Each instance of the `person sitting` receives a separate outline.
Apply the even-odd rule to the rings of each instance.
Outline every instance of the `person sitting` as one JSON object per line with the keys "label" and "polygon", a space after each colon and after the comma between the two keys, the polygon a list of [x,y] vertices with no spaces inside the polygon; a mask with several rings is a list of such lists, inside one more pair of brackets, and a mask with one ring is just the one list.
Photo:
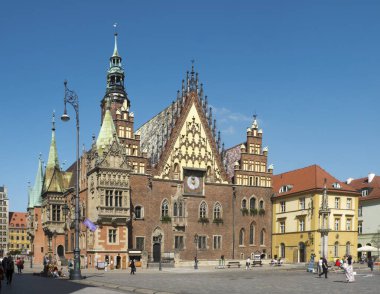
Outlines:
{"label": "person sitting", "polygon": [[58,268],[55,266],[52,273],[52,277],[55,278],[59,278],[59,276],[60,276],[58,272]]}
{"label": "person sitting", "polygon": [[340,258],[336,259],[335,266],[339,268],[341,267],[341,263],[339,259]]}

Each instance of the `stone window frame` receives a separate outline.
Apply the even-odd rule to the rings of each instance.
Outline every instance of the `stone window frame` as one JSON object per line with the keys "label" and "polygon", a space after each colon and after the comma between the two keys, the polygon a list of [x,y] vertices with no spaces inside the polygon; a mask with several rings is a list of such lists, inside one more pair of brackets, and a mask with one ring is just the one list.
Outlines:
{"label": "stone window frame", "polygon": [[[144,218],[144,209],[143,205],[138,204],[134,207],[134,211],[135,219],[138,220],[143,220]],[[137,217],[136,211],[139,207],[140,211],[140,217]]]}
{"label": "stone window frame", "polygon": [[[145,250],[145,238],[146,240],[145,236],[135,236],[135,245],[136,249],[144,251],[142,250]],[[138,246],[137,248],[138,241],[137,243],[137,238],[139,238],[143,239],[143,247],[141,250]]]}
{"label": "stone window frame", "polygon": [[[185,248],[185,236],[183,235],[174,235],[174,240],[173,245],[175,250],[184,250]],[[175,246],[178,245],[179,243],[175,241],[177,240],[181,240],[182,238],[182,246]]]}
{"label": "stone window frame", "polygon": [[199,214],[199,218],[207,218],[208,216],[208,206],[206,201],[202,200],[199,205],[198,214]]}
{"label": "stone window frame", "polygon": [[223,215],[223,211],[221,203],[218,201],[216,202],[215,203],[213,209],[213,217],[214,221],[216,219],[222,219]]}
{"label": "stone window frame", "polygon": [[239,247],[244,247],[245,245],[244,246],[245,240],[245,229],[243,228],[242,227],[239,231]]}
{"label": "stone window frame", "polygon": [[[119,228],[117,228],[111,227],[113,228],[108,228],[107,231],[107,244],[112,245],[119,245]],[[115,238],[114,240],[116,241],[110,241],[110,233],[111,229],[113,231],[115,231]]]}
{"label": "stone window frame", "polygon": [[[249,201],[249,209],[256,209],[257,207],[256,208],[257,204],[257,197],[255,195],[251,195],[253,196],[250,196]],[[254,207],[251,207],[251,200],[254,199]]]}
{"label": "stone window frame", "polygon": [[266,232],[265,228],[261,228],[263,229],[260,231],[260,246],[265,246],[266,236]]}
{"label": "stone window frame", "polygon": [[[167,200],[166,198],[162,200],[160,208],[161,208],[161,214],[160,212],[161,218],[163,217],[170,216],[169,211],[170,211],[169,208],[169,203],[168,198]],[[166,207],[164,206],[165,204],[166,206]]]}
{"label": "stone window frame", "polygon": [[[247,201],[246,197],[242,197],[244,198],[241,200],[241,207],[242,209],[247,208]],[[244,200],[245,202],[245,207],[243,204]]]}
{"label": "stone window frame", "polygon": [[[222,241],[223,239],[222,235],[213,235],[213,250],[221,250],[222,248]],[[219,240],[216,242],[214,241]],[[218,245],[217,247],[215,246]]]}
{"label": "stone window frame", "polygon": [[254,221],[252,221],[250,225],[249,234],[249,245],[255,246],[253,245],[255,245],[256,229],[256,222]]}

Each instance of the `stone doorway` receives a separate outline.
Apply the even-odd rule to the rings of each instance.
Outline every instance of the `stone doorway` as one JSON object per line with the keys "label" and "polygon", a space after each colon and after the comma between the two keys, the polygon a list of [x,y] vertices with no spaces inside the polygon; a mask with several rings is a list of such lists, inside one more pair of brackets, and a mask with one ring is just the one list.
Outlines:
{"label": "stone doorway", "polygon": [[160,254],[161,248],[160,243],[154,243],[153,246],[153,262],[159,262],[160,260]]}

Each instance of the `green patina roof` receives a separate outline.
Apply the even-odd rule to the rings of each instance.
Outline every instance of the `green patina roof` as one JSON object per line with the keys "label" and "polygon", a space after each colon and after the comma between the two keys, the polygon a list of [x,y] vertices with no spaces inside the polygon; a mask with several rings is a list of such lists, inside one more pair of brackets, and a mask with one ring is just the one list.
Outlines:
{"label": "green patina roof", "polygon": [[42,161],[40,157],[39,159],[38,168],[35,180],[34,186],[30,188],[29,187],[28,193],[29,197],[28,202],[28,208],[32,208],[36,206],[41,206],[42,204],[42,197],[41,197],[43,185],[44,176],[43,174]]}
{"label": "green patina roof", "polygon": [[45,173],[43,189],[43,192],[64,192],[64,185],[63,176],[59,164],[55,136],[55,129],[54,122],[53,120],[52,136],[48,160]]}
{"label": "green patina roof", "polygon": [[96,144],[98,151],[98,152],[101,156],[103,149],[110,145],[114,139],[115,137],[117,142],[119,142],[117,137],[116,134],[116,130],[112,117],[111,113],[109,109],[107,109],[105,114],[101,128],[97,139]]}

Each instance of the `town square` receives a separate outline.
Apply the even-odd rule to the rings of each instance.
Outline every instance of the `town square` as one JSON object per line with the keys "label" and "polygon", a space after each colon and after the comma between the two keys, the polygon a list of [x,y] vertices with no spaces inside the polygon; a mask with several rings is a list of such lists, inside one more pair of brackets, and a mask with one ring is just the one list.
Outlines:
{"label": "town square", "polygon": [[21,1],[1,3],[2,57],[1,131],[0,186],[0,286],[4,293],[189,293],[375,293],[380,285],[380,159],[377,155],[380,139],[376,134],[380,105],[380,42],[377,36],[380,26],[380,3],[371,0],[329,1],[274,0],[162,1]]}

